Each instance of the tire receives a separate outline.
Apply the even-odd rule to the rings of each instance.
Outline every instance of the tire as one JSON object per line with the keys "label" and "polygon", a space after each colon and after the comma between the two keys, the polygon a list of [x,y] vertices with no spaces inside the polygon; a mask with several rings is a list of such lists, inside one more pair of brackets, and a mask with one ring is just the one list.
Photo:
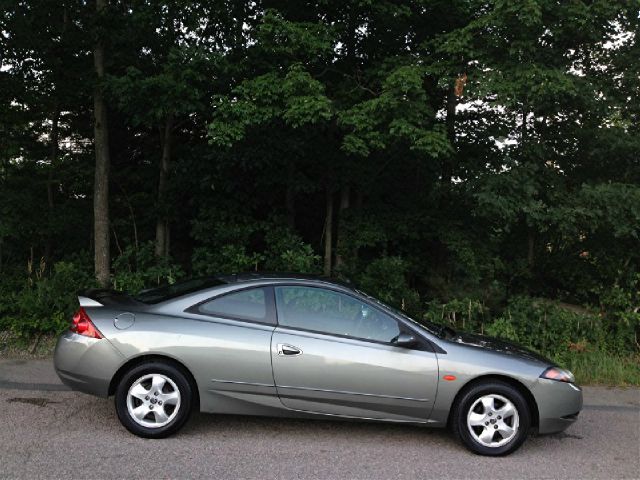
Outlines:
{"label": "tire", "polygon": [[463,391],[452,413],[452,427],[454,435],[470,450],[477,454],[489,456],[501,456],[510,454],[519,448],[527,438],[531,423],[531,414],[526,400],[518,390],[507,383],[496,380],[475,384]]}
{"label": "tire", "polygon": [[179,430],[186,422],[190,416],[193,405],[193,389],[186,374],[179,368],[169,363],[158,361],[154,361],[136,366],[124,374],[117,387],[115,395],[115,405],[117,414],[123,426],[133,434],[146,438],[163,438],[171,435]]}

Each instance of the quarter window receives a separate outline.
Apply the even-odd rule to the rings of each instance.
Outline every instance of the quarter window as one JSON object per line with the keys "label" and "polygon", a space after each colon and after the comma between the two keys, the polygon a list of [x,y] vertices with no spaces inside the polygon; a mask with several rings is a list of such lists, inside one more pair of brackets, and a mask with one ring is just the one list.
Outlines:
{"label": "quarter window", "polygon": [[226,317],[250,320],[260,322],[267,322],[267,296],[264,288],[253,288],[255,289],[244,290],[236,293],[232,293],[221,296],[200,305],[198,311],[203,314]]}
{"label": "quarter window", "polygon": [[382,342],[390,342],[397,337],[400,332],[397,321],[383,312],[353,297],[337,292],[321,288],[294,286],[276,287],[276,301],[278,313],[278,323],[282,326],[365,339]]}

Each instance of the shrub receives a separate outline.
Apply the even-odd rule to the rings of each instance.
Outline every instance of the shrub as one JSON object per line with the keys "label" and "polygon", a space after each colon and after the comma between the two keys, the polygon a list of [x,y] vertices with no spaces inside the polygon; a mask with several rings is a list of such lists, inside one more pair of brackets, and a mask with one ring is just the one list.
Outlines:
{"label": "shrub", "polygon": [[357,284],[365,291],[371,295],[376,297],[383,301],[401,309],[410,314],[417,314],[421,311],[420,304],[420,297],[417,291],[410,287],[407,280],[407,273],[409,269],[409,262],[398,256],[386,256],[377,259],[369,263],[362,274],[357,277]]}
{"label": "shrub", "polygon": [[303,273],[318,273],[321,257],[315,253],[310,245],[303,242],[302,238],[290,229],[285,227],[279,227],[275,224],[275,226],[267,228],[265,236],[265,241],[267,245],[265,256],[265,270],[276,271]]}
{"label": "shrub", "polygon": [[[202,225],[198,224],[198,238],[202,245],[195,248],[192,257],[192,267],[195,275],[227,274],[261,270],[303,273],[315,273],[319,271],[320,258],[302,238],[276,218],[249,226],[237,219],[228,219],[222,218],[213,230],[211,237],[206,237],[202,231]],[[231,232],[237,232],[237,239],[221,233],[227,223]]]}
{"label": "shrub", "polygon": [[502,310],[491,312],[480,301],[471,299],[453,300],[447,303],[430,302],[423,316],[437,323],[445,323],[457,329],[493,336],[516,342],[564,364],[579,359],[580,355],[600,353],[615,356],[636,354],[635,332],[638,327],[638,314],[631,310],[617,310],[607,314],[548,300],[522,296],[518,296],[511,299]]}
{"label": "shrub", "polygon": [[30,264],[27,269],[27,276],[20,282],[22,287],[8,293],[3,289],[0,304],[0,328],[8,329],[20,337],[25,339],[41,333],[61,331],[68,326],[72,314],[77,307],[77,291],[96,285],[93,277],[86,272],[92,271],[84,266],[80,260],[75,261],[63,261],[55,263],[50,275],[46,276],[46,266],[43,261],[35,268]]}
{"label": "shrub", "polygon": [[427,302],[423,317],[435,323],[445,323],[459,330],[474,332],[483,334],[490,316],[490,311],[480,300],[473,298],[464,298],[460,299],[453,299],[445,303],[441,303],[437,301]]}
{"label": "shrub", "polygon": [[227,244],[215,249],[204,247],[195,248],[192,258],[193,273],[198,276],[218,274],[226,274],[237,273],[247,271],[257,270],[259,265],[263,262],[264,256],[254,252],[250,254],[246,252],[246,247],[242,245],[232,244]]}
{"label": "shrub", "polygon": [[146,242],[136,249],[133,245],[128,247],[118,256],[113,260],[113,288],[119,290],[130,292],[137,292],[143,289],[167,283],[171,284],[185,275],[181,267],[171,262],[170,258],[159,258],[154,255],[154,242]]}

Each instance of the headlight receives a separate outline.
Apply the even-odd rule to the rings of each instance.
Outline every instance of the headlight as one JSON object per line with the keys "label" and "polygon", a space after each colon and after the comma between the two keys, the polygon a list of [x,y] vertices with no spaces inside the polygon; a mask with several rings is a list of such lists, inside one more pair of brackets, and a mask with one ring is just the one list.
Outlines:
{"label": "headlight", "polygon": [[574,375],[570,371],[556,367],[548,367],[539,377],[542,378],[569,383],[574,383],[575,381]]}

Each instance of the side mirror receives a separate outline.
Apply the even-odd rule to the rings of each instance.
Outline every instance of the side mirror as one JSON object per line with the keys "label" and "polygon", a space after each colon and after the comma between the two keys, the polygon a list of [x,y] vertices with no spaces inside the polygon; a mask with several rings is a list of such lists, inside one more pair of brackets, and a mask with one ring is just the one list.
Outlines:
{"label": "side mirror", "polygon": [[409,347],[414,345],[417,343],[417,339],[412,335],[408,333],[404,332],[403,332],[398,335],[398,336],[395,342],[396,345],[403,347]]}

